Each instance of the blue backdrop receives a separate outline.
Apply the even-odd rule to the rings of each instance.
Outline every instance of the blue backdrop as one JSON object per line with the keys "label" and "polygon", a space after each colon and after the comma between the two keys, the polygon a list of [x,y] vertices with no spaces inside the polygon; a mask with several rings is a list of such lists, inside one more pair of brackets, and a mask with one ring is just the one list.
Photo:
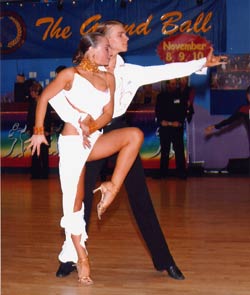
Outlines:
{"label": "blue backdrop", "polygon": [[202,5],[198,5],[196,0],[173,0],[169,1],[165,0],[151,1],[136,0],[132,1],[124,1],[125,7],[121,6],[121,1],[109,0],[86,0],[84,1],[63,1],[63,9],[59,10],[57,7],[57,1],[42,1],[39,3],[23,2],[22,6],[18,3],[3,4],[1,8],[1,25],[2,29],[1,44],[2,58],[6,59],[25,58],[54,58],[71,57],[76,49],[81,35],[89,31],[95,30],[95,26],[102,21],[110,19],[118,19],[126,24],[130,38],[129,50],[130,54],[152,54],[163,37],[169,36],[181,32],[187,32],[201,35],[211,42],[216,50],[221,51],[226,51],[226,0],[206,0]]}

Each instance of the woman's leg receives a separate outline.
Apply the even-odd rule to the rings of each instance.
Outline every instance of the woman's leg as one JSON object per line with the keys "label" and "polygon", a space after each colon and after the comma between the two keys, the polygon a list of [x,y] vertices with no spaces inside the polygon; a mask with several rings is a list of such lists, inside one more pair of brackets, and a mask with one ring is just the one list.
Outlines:
{"label": "woman's leg", "polygon": [[97,140],[93,149],[88,157],[88,161],[96,160],[107,157],[118,152],[118,155],[115,168],[111,179],[114,184],[119,188],[120,188],[124,180],[136,157],[140,149],[141,145],[143,141],[143,134],[141,130],[137,128],[131,127],[121,129],[117,130],[114,130],[108,133],[101,135]]}
{"label": "woman's leg", "polygon": [[99,190],[100,189],[102,193],[102,199],[98,206],[99,206],[98,213],[99,219],[106,209],[112,202],[119,190],[128,172],[133,164],[136,157],[140,149],[141,145],[143,141],[143,134],[141,130],[137,128],[131,127],[123,128],[118,130],[114,130],[108,133],[101,135],[96,142],[94,147],[89,156],[88,161],[98,160],[98,159],[107,157],[113,154],[118,153],[117,159],[115,167],[113,174],[111,178],[111,182],[106,182],[100,186]]}
{"label": "woman's leg", "polygon": [[[77,235],[71,234],[71,237],[75,248],[77,253],[78,258],[77,267],[79,282],[83,283],[88,285],[93,283],[90,277],[90,268],[89,264],[87,251],[85,247],[82,246],[81,241],[81,235]],[[73,212],[80,212],[82,208],[83,204],[84,181],[85,173],[85,167],[84,167],[79,178],[79,181],[77,187],[76,195],[75,199]]]}
{"label": "woman's leg", "polygon": [[78,276],[81,283],[89,285],[92,281],[89,276],[90,271],[85,244],[87,237],[86,229],[85,228],[83,200],[84,182],[84,176],[85,170],[84,165],[89,154],[89,151],[85,150],[82,144],[82,138],[79,136],[60,136],[59,141],[59,146],[60,160],[59,167],[61,186],[63,194],[63,212],[64,214],[61,220],[61,226],[65,228],[66,238],[62,251],[59,256],[59,260],[63,262],[68,260],[70,256],[70,261],[77,262]]}

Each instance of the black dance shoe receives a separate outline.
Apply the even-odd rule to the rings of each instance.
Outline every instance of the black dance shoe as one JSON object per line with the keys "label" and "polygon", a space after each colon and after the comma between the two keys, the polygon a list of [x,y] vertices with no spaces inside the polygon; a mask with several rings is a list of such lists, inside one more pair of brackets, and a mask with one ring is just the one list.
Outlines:
{"label": "black dance shoe", "polygon": [[180,270],[176,265],[172,265],[170,266],[165,270],[167,271],[169,276],[174,279],[179,280],[184,280],[185,278],[181,271]]}
{"label": "black dance shoe", "polygon": [[56,277],[63,277],[67,276],[72,272],[76,270],[76,266],[75,263],[71,262],[61,263],[63,262],[61,262],[59,267],[56,273]]}

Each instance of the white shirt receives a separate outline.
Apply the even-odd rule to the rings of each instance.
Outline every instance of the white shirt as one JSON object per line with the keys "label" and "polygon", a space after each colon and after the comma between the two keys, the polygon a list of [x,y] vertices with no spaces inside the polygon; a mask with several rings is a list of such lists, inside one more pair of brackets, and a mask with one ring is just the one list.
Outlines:
{"label": "white shirt", "polygon": [[[183,63],[182,62],[155,66],[142,66],[133,64],[125,63],[121,56],[117,55],[116,65],[115,68],[114,73],[116,84],[114,103],[114,109],[113,118],[120,116],[126,113],[126,111],[134,97],[139,87],[143,85],[151,84],[162,81],[177,78],[188,76],[194,73],[202,73],[201,70],[206,62],[206,58],[201,59]],[[104,66],[100,68],[104,71]]]}

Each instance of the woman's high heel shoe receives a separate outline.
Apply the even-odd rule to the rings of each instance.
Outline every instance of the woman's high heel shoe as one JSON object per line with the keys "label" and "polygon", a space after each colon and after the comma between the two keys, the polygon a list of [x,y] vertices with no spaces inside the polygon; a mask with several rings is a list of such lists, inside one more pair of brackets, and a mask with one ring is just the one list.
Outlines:
{"label": "woman's high heel shoe", "polygon": [[78,281],[82,284],[86,286],[92,285],[93,284],[93,280],[91,279],[89,274],[90,272],[88,257],[78,260],[77,265],[76,263],[78,274]]}
{"label": "woman's high heel shoe", "polygon": [[99,190],[100,190],[102,195],[101,198],[100,202],[97,205],[97,212],[99,220],[101,220],[101,217],[108,207],[112,202],[117,194],[119,190],[117,188],[110,180],[109,182],[105,182],[100,185],[99,187],[92,191],[95,193]]}

